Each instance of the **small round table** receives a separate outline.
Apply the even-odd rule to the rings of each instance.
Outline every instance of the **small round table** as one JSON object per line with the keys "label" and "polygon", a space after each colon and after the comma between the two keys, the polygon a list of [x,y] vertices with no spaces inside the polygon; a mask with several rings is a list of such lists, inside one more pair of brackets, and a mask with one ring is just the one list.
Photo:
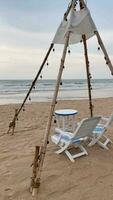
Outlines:
{"label": "small round table", "polygon": [[63,130],[64,131],[74,131],[76,126],[76,124],[75,117],[78,112],[77,110],[69,109],[63,109],[61,110],[56,110],[55,112],[55,116],[58,129],[59,128]]}

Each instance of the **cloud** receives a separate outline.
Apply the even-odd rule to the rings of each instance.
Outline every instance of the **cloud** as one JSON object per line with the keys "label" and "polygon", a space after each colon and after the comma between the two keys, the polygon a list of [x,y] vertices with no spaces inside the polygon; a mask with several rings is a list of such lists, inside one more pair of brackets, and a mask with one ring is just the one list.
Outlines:
{"label": "cloud", "polygon": [[[0,56],[1,54],[0,61],[0,70],[1,74],[0,78],[5,79],[10,79],[8,78],[17,79],[33,79],[38,71],[44,57],[46,53],[46,49],[25,48],[20,48],[12,47],[10,48],[5,46],[1,46],[3,47],[0,47]],[[75,78],[73,79],[80,78],[86,78],[85,60],[83,54],[76,51],[71,51],[71,55],[67,55],[66,59],[65,68],[63,75],[64,78]],[[91,53],[89,57],[90,63],[90,68],[94,78],[111,78],[109,67],[105,65],[105,62],[102,55],[93,54]],[[56,78],[57,76],[60,64],[61,56],[62,52],[60,48],[60,51],[57,45],[55,52],[51,52],[51,54],[48,60],[49,64],[49,66],[45,65],[44,68],[43,73],[43,77],[44,79],[51,78]],[[112,61],[113,60],[113,56],[111,56]]]}
{"label": "cloud", "polygon": [[[25,29],[19,28],[15,26],[6,25],[1,22],[2,26],[0,28],[0,45],[1,43],[0,52],[0,65],[1,63],[0,70],[0,78],[6,79],[13,78],[27,78],[25,79],[33,78],[37,72],[45,55],[48,48],[55,34],[53,30],[46,32],[48,31],[30,31],[29,29]],[[67,55],[66,64],[66,69],[64,70],[63,77],[66,78],[86,78],[86,77],[83,46],[82,44],[71,45],[71,55]],[[91,69],[92,73],[95,78],[111,78],[110,71],[109,73],[109,68],[105,65],[103,53],[97,51],[98,44],[95,36],[88,41],[88,47],[89,57],[91,65]],[[50,65],[45,67],[43,71],[43,75],[45,79],[48,78],[56,78],[58,72],[63,46],[61,45],[55,45],[56,50],[54,54],[53,51],[49,59]],[[102,37],[104,43],[110,56],[113,62],[113,30],[106,29],[108,30],[100,30],[100,34]],[[55,31],[57,28],[55,26]],[[47,24],[44,25],[47,26]]]}
{"label": "cloud", "polygon": [[52,41],[53,35],[51,32],[47,33],[43,32],[35,33],[28,32],[20,30],[10,27],[7,27],[5,26],[1,28],[0,29],[0,41],[1,45],[9,46],[26,47],[38,48],[38,47],[42,48],[46,46]]}
{"label": "cloud", "polygon": [[0,1],[0,14],[1,12],[0,18],[1,24],[20,30],[28,32],[42,32],[40,31],[47,32],[52,31],[57,26],[65,11],[65,9],[67,6],[67,2],[63,1],[53,1],[51,0],[45,1],[29,0],[25,1],[19,0],[21,1],[15,0],[7,0],[3,1]]}

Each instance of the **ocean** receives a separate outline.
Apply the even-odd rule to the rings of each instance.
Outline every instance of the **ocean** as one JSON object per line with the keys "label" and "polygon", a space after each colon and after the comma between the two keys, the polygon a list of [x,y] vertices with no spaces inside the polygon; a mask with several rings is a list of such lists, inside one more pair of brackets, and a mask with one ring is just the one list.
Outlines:
{"label": "ocean", "polygon": [[[0,104],[6,104],[21,103],[23,100],[32,82],[32,80],[0,80]],[[88,97],[87,85],[87,81],[82,79],[76,79],[74,80],[70,79],[66,80],[62,80],[62,86],[60,86],[59,95],[58,94],[58,99],[63,100],[85,99],[89,98]],[[26,101],[29,103],[30,102],[42,102],[51,101],[54,91],[56,80],[44,80],[40,79],[42,80],[38,80],[30,96],[30,100]],[[113,97],[113,79],[96,79],[92,80],[92,97],[94,98]]]}

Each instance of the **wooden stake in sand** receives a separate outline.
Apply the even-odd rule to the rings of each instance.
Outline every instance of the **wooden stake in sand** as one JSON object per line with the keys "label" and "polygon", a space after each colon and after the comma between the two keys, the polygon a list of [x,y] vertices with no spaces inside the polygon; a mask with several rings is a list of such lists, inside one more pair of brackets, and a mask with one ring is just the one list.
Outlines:
{"label": "wooden stake in sand", "polygon": [[35,193],[34,194],[35,190],[34,188],[39,188],[40,184],[41,183],[37,182],[36,177],[37,179],[37,171],[39,166],[40,158],[40,150],[41,150],[39,146],[36,146],[35,148],[35,152],[34,161],[32,165],[33,166],[33,170],[31,180],[31,184],[30,191],[33,195],[34,197]]}
{"label": "wooden stake in sand", "polygon": [[10,131],[11,128],[12,130],[12,135],[14,135],[15,125],[16,127],[16,121],[18,118],[17,119],[17,114],[18,110],[16,109],[15,108],[15,113],[13,121],[9,124],[9,129],[7,133],[7,135]]}

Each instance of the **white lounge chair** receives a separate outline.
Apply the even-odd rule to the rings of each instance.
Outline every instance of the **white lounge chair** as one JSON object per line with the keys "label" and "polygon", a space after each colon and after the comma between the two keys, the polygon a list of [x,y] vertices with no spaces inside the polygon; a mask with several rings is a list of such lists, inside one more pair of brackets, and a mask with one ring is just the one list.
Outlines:
{"label": "white lounge chair", "polygon": [[[55,130],[55,134],[51,136],[51,141],[60,147],[60,149],[55,152],[58,154],[59,154],[63,152],[65,152],[65,153],[72,162],[74,162],[74,159],[81,156],[85,155],[89,155],[84,147],[83,148],[82,141],[86,140],[93,131],[99,122],[101,118],[102,117],[98,116],[96,117],[84,119],[80,122],[76,129],[74,133],[66,132],[65,132],[60,129],[56,128]],[[79,148],[80,152],[81,153],[77,153],[73,154],[70,152],[70,148],[72,147]]]}
{"label": "white lounge chair", "polygon": [[102,147],[103,148],[107,150],[109,149],[107,145],[110,143],[113,143],[105,134],[105,133],[113,121],[113,112],[109,118],[102,117],[101,123],[98,124],[93,132],[93,134],[91,136],[91,142],[87,145],[90,147],[96,144],[96,143]]}

